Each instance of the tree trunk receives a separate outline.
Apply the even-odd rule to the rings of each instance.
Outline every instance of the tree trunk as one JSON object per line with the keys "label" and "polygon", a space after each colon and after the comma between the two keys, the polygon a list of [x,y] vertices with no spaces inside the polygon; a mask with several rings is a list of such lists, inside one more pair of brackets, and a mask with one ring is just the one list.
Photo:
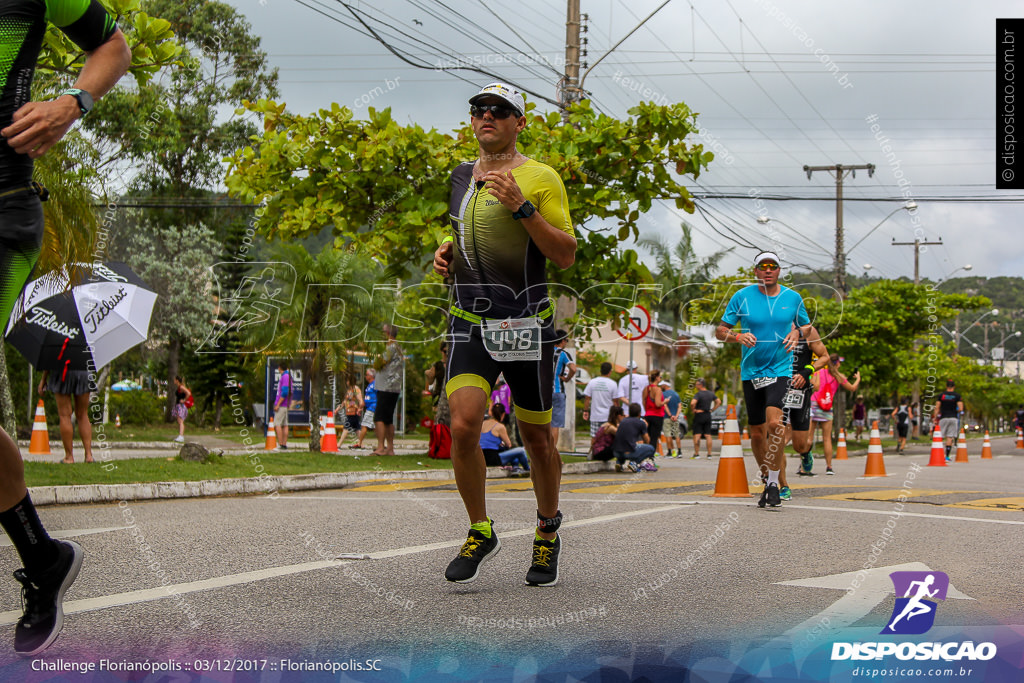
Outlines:
{"label": "tree trunk", "polygon": [[310,452],[321,452],[320,445],[320,437],[319,418],[321,398],[320,394],[323,383],[323,373],[319,368],[318,359],[315,354],[309,367],[310,381],[310,393],[308,400],[310,427],[309,446]]}
{"label": "tree trunk", "polygon": [[213,425],[214,431],[219,431],[222,423],[222,418],[224,403],[222,394],[218,391],[215,400],[214,421]]}
{"label": "tree trunk", "polygon": [[12,397],[4,344],[0,341],[0,420],[4,429],[12,439],[17,440],[16,421],[15,409]]}
{"label": "tree trunk", "polygon": [[171,338],[168,343],[168,380],[167,399],[165,403],[165,421],[171,422],[171,412],[176,402],[175,389],[174,379],[179,375],[180,359],[180,354],[182,346],[181,340],[177,338]]}

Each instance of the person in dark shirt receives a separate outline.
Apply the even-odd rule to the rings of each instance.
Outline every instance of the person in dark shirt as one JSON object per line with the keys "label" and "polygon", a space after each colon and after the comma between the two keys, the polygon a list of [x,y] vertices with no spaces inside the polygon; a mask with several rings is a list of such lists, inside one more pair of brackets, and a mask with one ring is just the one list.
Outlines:
{"label": "person in dark shirt", "polygon": [[697,391],[689,406],[693,412],[693,433],[694,453],[692,458],[699,458],[700,444],[702,437],[706,439],[707,447],[707,458],[711,459],[712,443],[712,412],[721,405],[721,401],[714,393],[707,389],[703,379],[696,379],[695,384]]}
{"label": "person in dark shirt", "polygon": [[[96,99],[107,93],[126,72],[132,55],[114,20],[97,0],[0,0],[0,325],[6,329],[11,313],[40,255],[44,226],[42,203],[47,193],[32,180],[33,160],[42,156],[66,134],[75,121],[88,113]],[[72,541],[53,541],[43,527],[26,488],[22,458],[16,442],[0,430],[0,521],[25,566],[13,574],[22,585],[24,613],[15,626],[15,651],[23,656],[34,656],[53,643],[63,624],[63,596],[78,575],[84,555],[81,546]],[[87,53],[85,62],[73,88],[48,101],[29,101],[36,63],[50,22]]]}
{"label": "person in dark shirt", "polygon": [[955,391],[955,380],[949,379],[946,384],[946,390],[938,398],[933,409],[939,415],[939,428],[945,443],[945,451],[946,461],[950,460],[951,449],[959,431],[960,419],[964,411],[963,403],[961,395]]}
{"label": "person in dark shirt", "polygon": [[[812,380],[816,378],[816,372],[826,365],[829,358],[829,354],[815,327],[811,326],[807,330],[807,337],[798,329],[799,337],[793,353],[793,372],[784,401],[784,421],[787,430],[786,441],[791,440],[793,447],[802,459],[797,473],[802,476],[813,476],[813,457],[811,453],[813,445],[810,417],[811,398],[817,387]],[[792,496],[788,484],[784,482],[780,470],[780,481],[783,485],[782,495],[784,500]]]}
{"label": "person in dark shirt", "polygon": [[642,407],[637,403],[630,403],[629,408],[629,416],[621,421],[618,426],[613,444],[613,452],[617,460],[616,471],[622,471],[624,463],[630,471],[636,472],[641,469],[654,470],[653,461],[647,462],[654,455],[655,449],[649,442],[647,423],[640,416]]}
{"label": "person in dark shirt", "polygon": [[1018,408],[1013,419],[1013,425],[1015,429],[1024,429],[1024,404],[1020,404]]}

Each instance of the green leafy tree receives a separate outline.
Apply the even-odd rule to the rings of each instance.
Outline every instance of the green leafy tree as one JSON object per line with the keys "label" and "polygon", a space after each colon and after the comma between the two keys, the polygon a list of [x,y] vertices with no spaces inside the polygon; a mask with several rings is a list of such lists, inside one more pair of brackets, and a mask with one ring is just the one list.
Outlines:
{"label": "green leafy tree", "polygon": [[[368,255],[379,259],[397,276],[428,270],[431,255],[447,229],[448,176],[458,162],[475,158],[478,148],[468,125],[449,135],[415,125],[403,126],[392,119],[390,110],[369,109],[368,121],[354,120],[351,110],[336,104],[309,117],[287,113],[284,104],[261,101],[246,104],[246,109],[264,116],[264,132],[232,156],[226,183],[231,193],[250,202],[267,202],[259,226],[269,236],[292,240],[331,225],[338,248],[354,244]],[[637,234],[639,217],[658,199],[673,199],[680,209],[694,210],[690,194],[676,178],[684,174],[696,177],[713,156],[685,140],[696,128],[695,118],[684,105],[663,108],[647,102],[634,107],[625,121],[597,114],[586,101],[572,108],[567,126],[556,112],[544,116],[527,104],[529,124],[518,139],[521,152],[552,166],[561,175],[568,192],[571,215],[579,228],[576,264],[564,271],[552,270],[552,294],[577,294],[585,305],[601,311],[601,321],[611,314],[596,283],[633,283],[649,281],[650,275],[632,250],[619,250],[619,242]]]}
{"label": "green leafy tree", "polygon": [[[183,48],[179,67],[166,69],[135,90],[116,90],[102,100],[88,120],[90,132],[101,145],[104,158],[130,165],[134,174],[127,183],[136,200],[164,208],[150,209],[145,219],[130,226],[120,223],[128,232],[117,237],[130,243],[138,231],[149,231],[146,241],[150,254],[174,257],[174,265],[188,273],[207,268],[229,238],[224,223],[216,220],[217,214],[206,208],[188,208],[191,202],[207,203],[223,177],[222,157],[244,144],[257,131],[251,117],[223,116],[247,97],[271,97],[276,94],[277,72],[268,68],[267,58],[244,16],[225,2],[198,0],[148,0],[140,5],[145,11],[161,17]],[[168,383],[172,384],[185,343],[202,339],[208,331],[214,309],[207,292],[194,286],[208,281],[205,275],[192,281],[193,305],[178,300],[159,309],[154,327],[162,332],[166,344]],[[206,244],[206,254],[188,249],[178,254],[168,239],[185,225],[193,245]],[[183,260],[190,254],[202,257],[194,261]],[[219,393],[212,400],[222,401]],[[161,318],[173,314],[174,320]]]}
{"label": "green leafy tree", "polygon": [[[311,425],[309,447],[314,451],[320,450],[319,413],[329,371],[342,376],[353,369],[348,367],[348,350],[374,351],[383,348],[383,338],[378,333],[383,322],[389,319],[394,308],[394,296],[373,297],[374,284],[380,281],[381,270],[373,261],[347,251],[324,249],[314,255],[299,244],[277,244],[271,251],[272,260],[290,265],[296,276],[295,292],[287,304],[280,306],[278,322],[268,341],[266,325],[243,328],[243,338],[246,349],[262,349],[269,343],[274,354],[292,358],[302,358],[311,385],[308,406]],[[246,357],[252,366],[264,367],[262,356],[250,353]]]}
{"label": "green leafy tree", "polygon": [[[151,322],[150,339],[167,347],[168,386],[173,388],[173,378],[179,374],[180,355],[184,342],[198,342],[207,331],[213,316],[213,304],[211,298],[210,268],[221,247],[210,229],[202,224],[169,225],[159,216],[135,212],[134,220],[128,219],[132,229],[124,229],[115,249],[114,256],[125,262],[158,294]],[[168,418],[174,402],[174,392],[169,390],[166,409]]]}

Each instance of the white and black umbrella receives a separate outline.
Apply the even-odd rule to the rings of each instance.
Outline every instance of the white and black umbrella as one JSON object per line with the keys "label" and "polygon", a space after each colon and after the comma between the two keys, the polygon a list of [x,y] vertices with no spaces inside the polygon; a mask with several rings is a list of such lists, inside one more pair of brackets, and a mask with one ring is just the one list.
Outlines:
{"label": "white and black umbrella", "polygon": [[86,274],[81,283],[69,288],[68,272],[60,271],[49,274],[28,284],[17,305],[6,333],[7,340],[14,346],[38,369],[56,371],[102,368],[115,358],[147,338],[150,319],[157,296],[125,263],[114,262],[102,264],[76,264]]}

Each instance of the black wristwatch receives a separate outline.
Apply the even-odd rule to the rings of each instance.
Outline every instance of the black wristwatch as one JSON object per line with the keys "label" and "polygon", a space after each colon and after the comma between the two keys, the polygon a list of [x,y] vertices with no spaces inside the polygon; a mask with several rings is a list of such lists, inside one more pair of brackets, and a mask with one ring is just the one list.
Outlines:
{"label": "black wristwatch", "polygon": [[71,95],[77,100],[82,118],[90,112],[94,105],[94,100],[90,93],[82,89],[72,88],[61,93],[61,96],[66,95]]}
{"label": "black wristwatch", "polygon": [[517,219],[527,218],[533,215],[536,210],[535,206],[528,200],[521,205],[517,211],[512,214],[513,219]]}

